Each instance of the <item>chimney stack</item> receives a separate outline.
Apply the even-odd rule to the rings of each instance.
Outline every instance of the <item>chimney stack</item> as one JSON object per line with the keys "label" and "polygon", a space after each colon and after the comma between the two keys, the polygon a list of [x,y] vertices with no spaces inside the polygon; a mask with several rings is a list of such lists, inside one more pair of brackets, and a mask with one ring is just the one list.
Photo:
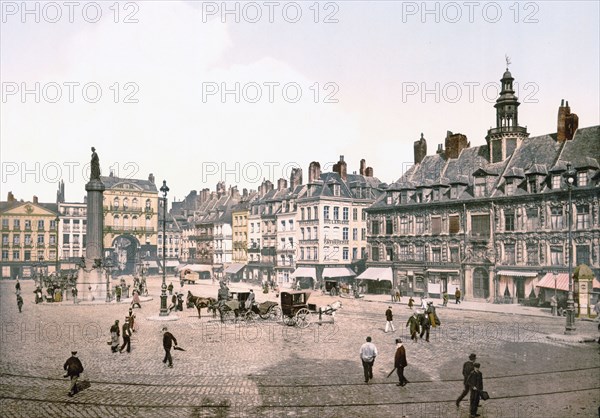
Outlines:
{"label": "chimney stack", "polygon": [[427,144],[425,139],[423,135],[423,133],[421,133],[421,138],[417,141],[414,142],[414,163],[416,164],[421,163],[427,154]]}
{"label": "chimney stack", "polygon": [[309,183],[313,183],[318,180],[320,180],[320,177],[321,171],[319,162],[314,161],[310,163],[309,168],[309,177],[308,181]]}
{"label": "chimney stack", "polygon": [[302,169],[300,168],[292,168],[290,176],[290,187],[292,191],[298,186],[302,184]]}
{"label": "chimney stack", "polygon": [[15,202],[16,199],[15,198],[12,192],[8,192],[7,201],[7,202],[12,203],[10,202]]}
{"label": "chimney stack", "polygon": [[333,167],[333,171],[339,174],[342,179],[342,180],[346,181],[347,177],[347,165],[344,160],[344,156],[340,154],[340,159]]}
{"label": "chimney stack", "polygon": [[365,159],[361,159],[360,162],[359,174],[364,176],[365,174],[366,165],[366,161]]}
{"label": "chimney stack", "polygon": [[148,181],[154,184],[155,182],[155,178],[153,174],[151,172],[148,177]]}
{"label": "chimney stack", "polygon": [[438,144],[438,148],[436,152],[438,154],[444,154],[443,144]]}
{"label": "chimney stack", "polygon": [[277,189],[279,191],[281,191],[287,189],[287,180],[282,178],[280,178],[279,180],[278,178]]}
{"label": "chimney stack", "polygon": [[467,137],[461,133],[454,134],[450,131],[447,131],[447,135],[445,141],[445,154],[446,158],[458,158],[462,150],[467,148],[471,145],[467,141]]}
{"label": "chimney stack", "polygon": [[38,197],[34,195],[33,198],[33,202],[34,204],[38,204]]}
{"label": "chimney stack", "polygon": [[367,167],[365,170],[365,176],[368,177],[373,177],[373,168],[371,167]]}
{"label": "chimney stack", "polygon": [[566,140],[572,140],[575,133],[578,127],[578,116],[570,111],[570,108],[568,102],[564,103],[564,99],[562,99],[561,104],[558,111],[557,132],[557,142],[563,142]]}

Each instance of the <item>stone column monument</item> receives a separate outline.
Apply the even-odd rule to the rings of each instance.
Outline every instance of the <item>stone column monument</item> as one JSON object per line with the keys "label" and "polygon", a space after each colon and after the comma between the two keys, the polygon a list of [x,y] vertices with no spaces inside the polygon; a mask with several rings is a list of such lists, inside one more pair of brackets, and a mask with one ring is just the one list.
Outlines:
{"label": "stone column monument", "polygon": [[85,261],[85,268],[79,270],[79,274],[77,282],[78,293],[81,300],[89,301],[94,300],[105,300],[107,288],[106,277],[102,268],[97,264],[96,260],[103,260],[104,255],[103,240],[103,194],[105,187],[100,178],[100,170],[99,159],[94,147],[92,147],[91,168],[90,180],[85,187],[87,194],[86,252]]}

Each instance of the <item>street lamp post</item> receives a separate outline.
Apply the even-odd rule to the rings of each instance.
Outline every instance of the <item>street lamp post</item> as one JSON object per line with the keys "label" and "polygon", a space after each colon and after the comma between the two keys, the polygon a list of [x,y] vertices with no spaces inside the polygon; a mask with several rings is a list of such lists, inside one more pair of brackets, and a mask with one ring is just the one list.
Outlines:
{"label": "street lamp post", "polygon": [[161,300],[160,316],[168,316],[169,312],[167,309],[167,296],[166,292],[167,288],[166,283],[166,224],[167,202],[167,194],[170,189],[168,187],[165,180],[163,180],[163,184],[160,190],[162,192],[163,210],[163,218],[162,227],[163,231],[162,244],[162,262],[163,260],[162,271]]}
{"label": "street lamp post", "polygon": [[106,288],[107,286],[106,295],[106,301],[107,303],[111,302],[110,282],[109,277],[110,279],[110,272],[112,267],[112,263],[110,258],[107,258],[103,263],[103,267],[105,271],[106,277]]}
{"label": "street lamp post", "polygon": [[56,234],[55,243],[56,247],[55,266],[55,271],[58,279],[59,275],[59,260],[58,255],[59,249],[58,240],[59,226],[60,218],[57,216],[55,220],[56,222]]}
{"label": "street lamp post", "polygon": [[569,287],[566,312],[567,312],[565,334],[573,334],[576,330],[574,317],[575,313],[574,305],[573,292],[572,263],[572,188],[575,182],[576,177],[576,173],[572,168],[571,164],[567,163],[567,171],[563,175],[565,181],[568,189],[568,265]]}

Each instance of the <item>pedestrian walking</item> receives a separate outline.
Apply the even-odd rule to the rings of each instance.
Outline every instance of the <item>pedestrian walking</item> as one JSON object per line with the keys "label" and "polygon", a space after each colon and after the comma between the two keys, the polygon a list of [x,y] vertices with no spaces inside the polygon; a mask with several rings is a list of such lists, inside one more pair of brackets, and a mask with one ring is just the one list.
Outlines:
{"label": "pedestrian walking", "polygon": [[122,294],[122,289],[120,285],[117,285],[115,289],[116,299],[117,302],[121,302],[120,301]]}
{"label": "pedestrian walking", "polygon": [[409,318],[406,324],[407,327],[410,326],[411,339],[415,342],[417,342],[417,333],[419,332],[420,324],[418,318],[417,312],[414,312],[412,316],[410,317]]}
{"label": "pedestrian walking", "polygon": [[18,278],[16,281],[15,287],[16,293],[16,295],[20,295],[21,291],[21,286]]}
{"label": "pedestrian walking", "polygon": [[171,303],[168,308],[169,313],[170,312],[174,309],[176,309],[177,305],[177,298],[178,292],[176,292],[173,296],[172,294]]}
{"label": "pedestrian walking", "polygon": [[397,347],[394,360],[394,365],[396,369],[399,380],[398,386],[404,386],[409,382],[404,376],[404,368],[407,366],[406,353],[405,347],[404,347],[400,338],[396,339],[396,347]]}
{"label": "pedestrian walking", "polygon": [[469,393],[470,388],[468,383],[468,379],[471,373],[474,369],[473,365],[476,359],[476,355],[477,354],[473,353],[469,355],[469,360],[463,364],[462,375],[463,373],[463,381],[464,389],[463,391],[456,401],[456,406],[458,407],[463,398]]}
{"label": "pedestrian walking", "polygon": [[389,332],[390,327],[392,332],[395,332],[395,328],[393,324],[393,319],[392,306],[388,306],[388,308],[385,313],[386,317],[385,333]]}
{"label": "pedestrian walking", "polygon": [[177,296],[177,310],[179,311],[183,311],[183,293],[178,293]]}
{"label": "pedestrian walking", "polygon": [[368,336],[365,343],[361,347],[359,352],[363,367],[365,382],[366,383],[373,379],[373,365],[376,357],[378,353],[376,346],[371,342],[372,340],[370,336]]}
{"label": "pedestrian walking", "polygon": [[448,302],[449,298],[448,294],[445,290],[442,297],[443,297],[443,307],[447,307]]}
{"label": "pedestrian walking", "polygon": [[399,286],[396,290],[396,295],[395,293],[396,299],[396,300],[399,304],[401,301],[401,292]]}
{"label": "pedestrian walking", "polygon": [[111,344],[111,352],[116,353],[119,346],[119,339],[120,335],[119,324],[119,320],[116,320],[114,324],[112,325],[110,329],[111,339],[110,346]]}
{"label": "pedestrian walking", "polygon": [[17,304],[19,312],[20,313],[22,312],[23,300],[22,296],[19,294],[17,294]]}
{"label": "pedestrian walking", "polygon": [[461,303],[460,298],[461,300],[461,292],[459,288],[456,288],[455,293],[455,303],[457,304]]}
{"label": "pedestrian walking", "polygon": [[129,317],[124,318],[126,319],[122,327],[123,340],[123,344],[121,346],[119,350],[120,353],[122,353],[124,348],[126,347],[127,352],[130,353],[131,349],[131,337],[132,333],[130,329],[129,322]]}
{"label": "pedestrian walking", "polygon": [[427,313],[424,313],[419,315],[419,319],[421,330],[419,337],[421,340],[424,334],[426,337],[426,342],[429,342],[430,327],[431,325],[429,317]]}
{"label": "pedestrian walking", "polygon": [[84,369],[80,360],[76,356],[78,351],[71,351],[71,356],[66,361],[63,367],[67,374],[63,377],[70,377],[70,385],[69,389],[68,396],[72,397],[78,392],[77,383],[79,377],[81,373],[83,373]]}
{"label": "pedestrian walking", "polygon": [[167,327],[163,327],[162,332],[163,330],[163,347],[165,351],[165,356],[163,360],[163,364],[168,362],[168,367],[171,368],[173,367],[173,362],[172,357],[170,351],[174,343],[175,348],[177,345],[177,341],[173,335],[168,331]]}
{"label": "pedestrian walking", "polygon": [[168,287],[169,295],[172,295],[173,293],[174,286],[173,285],[171,281]]}
{"label": "pedestrian walking", "polygon": [[131,307],[129,308],[128,317],[129,327],[130,331],[135,332],[136,330],[134,326],[135,320],[135,315],[133,312],[132,308]]}
{"label": "pedestrian walking", "polygon": [[411,310],[412,309],[414,304],[414,300],[412,296],[409,299],[408,306]]}
{"label": "pedestrian walking", "polygon": [[72,292],[73,300],[74,304],[77,304],[78,302],[77,298],[78,292],[76,287],[74,285],[71,292]]}
{"label": "pedestrian walking", "polygon": [[474,370],[469,374],[468,382],[470,390],[470,417],[474,418],[478,416],[477,411],[479,404],[481,393],[483,390],[483,381],[482,374],[479,369],[481,365],[478,363],[473,363]]}
{"label": "pedestrian walking", "polygon": [[137,305],[141,310],[141,306],[139,294],[137,291],[134,291],[133,293],[132,304],[132,308],[133,308]]}

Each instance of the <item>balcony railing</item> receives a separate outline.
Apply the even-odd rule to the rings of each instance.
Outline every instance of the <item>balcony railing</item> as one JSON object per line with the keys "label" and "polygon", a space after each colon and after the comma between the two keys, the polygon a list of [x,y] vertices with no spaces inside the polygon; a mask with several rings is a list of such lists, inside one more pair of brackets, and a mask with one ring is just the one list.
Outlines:
{"label": "balcony railing", "polygon": [[323,221],[326,224],[349,224],[349,220],[337,219],[327,219]]}
{"label": "balcony railing", "polygon": [[347,245],[349,244],[349,240],[337,240],[325,239],[324,241],[325,245]]}
{"label": "balcony railing", "polygon": [[300,245],[314,244],[318,244],[319,239],[303,239],[299,240]]}
{"label": "balcony railing", "polygon": [[104,232],[111,233],[115,233],[130,232],[135,234],[154,233],[156,228],[152,227],[148,227],[118,226],[108,226],[104,228]]}

